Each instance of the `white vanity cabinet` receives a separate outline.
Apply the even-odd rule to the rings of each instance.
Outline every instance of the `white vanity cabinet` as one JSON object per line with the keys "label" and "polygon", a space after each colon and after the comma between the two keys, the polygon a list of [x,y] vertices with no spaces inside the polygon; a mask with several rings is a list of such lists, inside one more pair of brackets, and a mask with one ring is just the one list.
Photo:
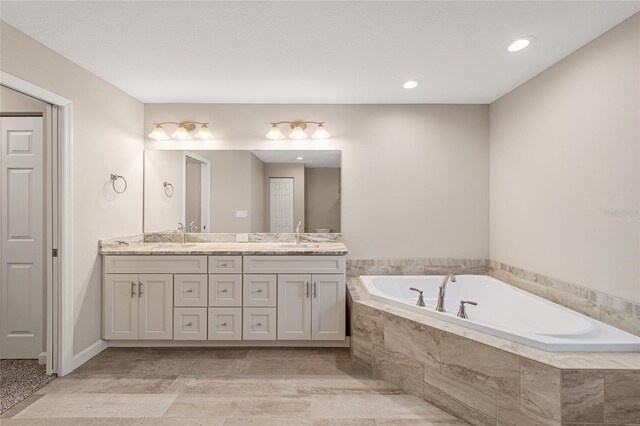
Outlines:
{"label": "white vanity cabinet", "polygon": [[283,274],[278,276],[278,340],[340,340],[345,338],[345,310],[346,296],[344,275],[334,274],[330,275],[318,274]]}
{"label": "white vanity cabinet", "polygon": [[[232,345],[309,346],[343,346],[349,343],[345,336],[346,322],[345,318],[346,304],[345,257],[321,255],[247,255],[241,256],[219,255],[105,255],[103,259],[103,338],[123,346],[131,345],[130,340],[153,341],[175,340],[174,345]],[[166,345],[164,342],[148,342],[153,345]]]}
{"label": "white vanity cabinet", "polygon": [[173,339],[173,275],[169,274],[106,274],[103,294],[104,298],[103,333],[105,339],[150,339],[154,340]]}

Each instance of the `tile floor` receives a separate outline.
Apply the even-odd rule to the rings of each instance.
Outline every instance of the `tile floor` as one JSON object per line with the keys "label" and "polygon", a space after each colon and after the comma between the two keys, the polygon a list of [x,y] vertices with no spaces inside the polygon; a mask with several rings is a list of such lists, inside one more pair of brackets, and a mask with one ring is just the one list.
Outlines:
{"label": "tile floor", "polygon": [[0,416],[2,425],[118,425],[123,424],[154,425],[377,425],[465,425],[462,421],[414,396],[408,395],[387,382],[371,377],[369,373],[351,361],[348,349],[244,349],[192,348],[161,349],[109,348],[68,376],[57,379]]}

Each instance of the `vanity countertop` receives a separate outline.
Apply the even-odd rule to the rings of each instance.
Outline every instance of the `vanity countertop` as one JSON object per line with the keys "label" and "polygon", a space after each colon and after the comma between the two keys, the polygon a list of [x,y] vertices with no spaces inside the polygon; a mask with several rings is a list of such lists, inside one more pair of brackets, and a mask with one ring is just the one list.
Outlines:
{"label": "vanity countertop", "polygon": [[117,245],[112,244],[100,247],[100,254],[105,255],[344,255],[348,253],[347,247],[341,242],[322,242],[314,243],[304,242],[300,243],[264,242],[249,242],[245,243],[229,242],[201,242],[197,243],[187,242],[183,244],[179,243],[164,243],[124,242]]}

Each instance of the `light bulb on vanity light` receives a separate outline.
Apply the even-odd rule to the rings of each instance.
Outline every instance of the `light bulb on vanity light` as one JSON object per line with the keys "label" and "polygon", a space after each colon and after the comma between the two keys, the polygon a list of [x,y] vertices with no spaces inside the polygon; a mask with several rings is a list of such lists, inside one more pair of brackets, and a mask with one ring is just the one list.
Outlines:
{"label": "light bulb on vanity light", "polygon": [[156,124],[152,132],[148,134],[148,137],[155,140],[167,140],[171,138],[166,134],[166,133],[162,126],[163,125],[160,125]]}
{"label": "light bulb on vanity light", "polygon": [[192,138],[186,128],[182,125],[181,124],[171,136],[173,138],[179,140],[191,140]]}
{"label": "light bulb on vanity light", "polygon": [[206,140],[210,140],[214,139],[214,137],[209,128],[207,123],[206,123],[201,126],[199,130],[196,134],[195,137],[199,139]]}
{"label": "light bulb on vanity light", "polygon": [[298,124],[294,126],[292,131],[289,136],[290,139],[298,140],[302,140],[307,138],[307,134],[305,132],[302,126],[302,124]]}
{"label": "light bulb on vanity light", "polygon": [[284,136],[277,125],[276,124],[272,124],[270,131],[266,134],[266,138],[270,139],[271,140],[279,140],[284,139]]}
{"label": "light bulb on vanity light", "polygon": [[330,135],[326,130],[324,127],[324,123],[319,123],[315,131],[312,136],[313,139],[326,139],[330,137]]}

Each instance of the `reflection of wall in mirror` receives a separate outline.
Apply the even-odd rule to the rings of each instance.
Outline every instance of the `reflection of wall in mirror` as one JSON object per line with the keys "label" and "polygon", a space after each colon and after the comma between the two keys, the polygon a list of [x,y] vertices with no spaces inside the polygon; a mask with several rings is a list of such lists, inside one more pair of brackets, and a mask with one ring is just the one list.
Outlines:
{"label": "reflection of wall in mirror", "polygon": [[319,232],[319,230],[328,230],[328,232],[337,233],[341,232],[340,213],[340,168],[305,168],[305,200],[306,228],[307,232]]}
{"label": "reflection of wall in mirror", "polygon": [[[175,230],[178,223],[183,221],[183,172],[182,163],[184,159],[184,151],[160,150],[146,150],[145,154],[144,175],[144,232]],[[171,183],[174,189],[173,196],[168,197],[163,186],[164,181]]]}

